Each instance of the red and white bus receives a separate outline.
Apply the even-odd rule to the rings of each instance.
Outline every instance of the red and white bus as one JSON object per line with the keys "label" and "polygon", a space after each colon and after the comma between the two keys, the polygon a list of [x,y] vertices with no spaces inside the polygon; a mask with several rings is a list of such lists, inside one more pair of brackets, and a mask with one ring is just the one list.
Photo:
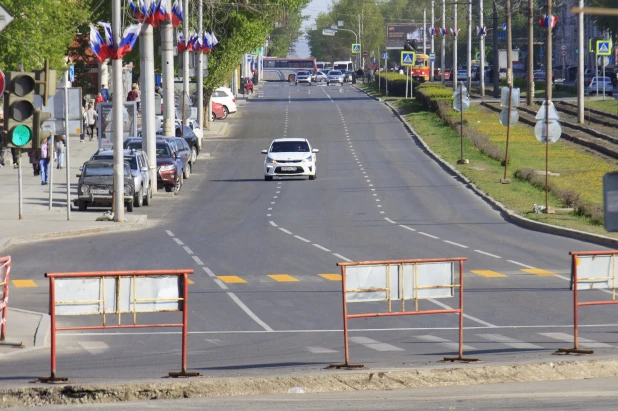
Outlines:
{"label": "red and white bus", "polygon": [[296,75],[297,72],[304,70],[314,72],[318,71],[316,58],[288,58],[264,57],[263,62],[263,76],[265,81],[289,81],[290,75]]}

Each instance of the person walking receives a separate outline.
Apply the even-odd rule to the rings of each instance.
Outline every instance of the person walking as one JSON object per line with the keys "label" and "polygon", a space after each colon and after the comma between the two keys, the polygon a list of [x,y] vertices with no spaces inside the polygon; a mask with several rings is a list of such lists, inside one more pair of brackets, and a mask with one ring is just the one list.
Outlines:
{"label": "person walking", "polygon": [[104,103],[109,101],[109,90],[107,89],[105,84],[102,84],[101,88],[100,93],[103,98]]}
{"label": "person walking", "polygon": [[96,107],[101,103],[105,101],[104,98],[100,92],[99,92],[95,100],[95,107]]}
{"label": "person walking", "polygon": [[92,140],[94,135],[94,130],[96,126],[97,122],[98,115],[96,111],[93,109],[92,104],[88,104],[88,109],[86,112],[86,116],[87,124],[88,126],[87,131],[89,138],[89,140]]}
{"label": "person walking", "polygon": [[51,136],[43,141],[40,148],[41,152],[39,164],[40,164],[41,185],[48,185],[49,167],[49,163],[51,151],[50,148]]}
{"label": "person walking", "polygon": [[34,177],[40,175],[40,168],[41,150],[39,147],[38,149],[32,150],[28,153],[29,158],[29,162],[32,164]]}
{"label": "person walking", "polygon": [[85,107],[82,107],[82,127],[80,135],[80,143],[84,143],[85,137],[87,130],[87,111]]}
{"label": "person walking", "polygon": [[62,169],[65,149],[65,145],[64,138],[62,135],[57,135],[55,138],[55,142],[54,146],[56,154],[57,169]]}
{"label": "person walking", "polygon": [[129,92],[127,96],[127,101],[136,101],[137,105],[137,110],[139,113],[139,103],[138,98],[140,98],[141,94],[136,83],[132,83],[132,88]]}

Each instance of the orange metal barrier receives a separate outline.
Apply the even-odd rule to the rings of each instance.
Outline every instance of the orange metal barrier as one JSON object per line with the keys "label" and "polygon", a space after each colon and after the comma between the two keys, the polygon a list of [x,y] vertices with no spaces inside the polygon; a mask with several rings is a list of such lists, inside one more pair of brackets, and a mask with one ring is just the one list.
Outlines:
{"label": "orange metal barrier", "polygon": [[[363,368],[363,364],[349,364],[348,320],[356,318],[389,317],[428,314],[459,314],[459,348],[457,357],[444,357],[445,361],[473,362],[478,360],[474,358],[463,358],[463,321],[464,315],[463,308],[464,298],[463,263],[468,259],[464,257],[449,258],[418,259],[404,260],[391,260],[337,263],[341,267],[343,312],[343,326],[345,353],[345,364],[332,364],[327,368]],[[359,266],[386,266],[386,281],[387,287],[374,287],[350,290],[347,289],[347,268]],[[418,285],[418,266],[432,263],[454,263],[458,265],[459,277],[459,285],[454,283],[438,285]],[[453,295],[455,288],[459,288],[459,307],[453,309],[431,310],[419,310],[418,306],[419,294],[421,290],[429,290],[450,289]],[[348,293],[360,294],[365,293],[384,293],[386,297],[384,301],[388,301],[388,312],[378,312],[355,314],[348,314]],[[398,298],[391,299],[392,291],[390,286],[392,282],[391,269],[401,276],[394,280],[400,282],[402,289],[397,290],[401,297],[401,312],[392,312],[390,303]],[[403,284],[406,277],[404,266],[415,266],[411,285]],[[415,300],[415,311],[405,311],[405,299]],[[414,296],[414,298],[406,298],[406,293]],[[403,290],[404,286],[409,287]]]}
{"label": "orange metal barrier", "polygon": [[[579,307],[599,305],[613,305],[618,304],[616,297],[616,290],[615,261],[618,250],[613,250],[609,251],[602,251],[598,252],[594,251],[572,252],[568,253],[572,256],[572,271],[571,288],[573,292],[573,304],[574,314],[573,318],[574,334],[574,348],[559,348],[557,353],[570,354],[568,353],[585,354],[593,354],[593,350],[584,350],[579,348],[578,335],[578,328],[579,324],[578,311]],[[598,256],[605,256],[611,258],[611,268],[614,275],[601,277],[597,276],[593,277],[579,277],[578,268],[580,264],[580,257],[585,257],[587,256],[593,256],[593,260]],[[593,289],[604,289],[611,288],[612,292],[612,300],[579,302],[578,297],[578,290]],[[604,282],[607,281],[608,287],[595,287],[593,282]],[[588,288],[584,288],[579,285],[584,282],[589,283]]]}
{"label": "orange metal barrier", "polygon": [[[169,377],[184,377],[199,376],[199,372],[187,372],[186,366],[187,356],[188,308],[188,275],[194,273],[193,269],[170,269],[162,270],[108,271],[60,273],[46,273],[45,277],[49,278],[51,329],[51,376],[37,378],[42,382],[68,381],[66,377],[57,377],[56,372],[56,331],[104,329],[160,327],[182,327],[182,355],[180,372],[169,372]],[[136,285],[138,281],[145,282],[151,280],[147,285],[152,289],[156,280],[167,280],[175,276],[178,297],[139,297]],[[81,315],[102,314],[102,325],[87,326],[57,327],[57,310],[61,310],[60,315]],[[167,324],[137,324],[137,313],[182,311],[182,322]],[[57,300],[57,282],[61,284],[64,292],[72,287],[83,285],[85,291],[71,300]],[[132,314],[134,323],[127,325],[121,324],[121,314]],[[117,324],[107,325],[106,315],[117,314]],[[95,294],[94,298],[88,298],[88,292]],[[127,295],[123,294],[124,288],[128,288]],[[88,283],[90,287],[86,289],[83,283]],[[157,309],[158,304],[167,309]],[[168,290],[175,291],[167,283]],[[72,283],[73,278],[81,281]],[[68,312],[75,306],[74,313]],[[170,308],[172,304],[178,308]]]}
{"label": "orange metal barrier", "polygon": [[0,287],[2,290],[0,301],[0,310],[1,314],[0,319],[0,342],[6,341],[6,319],[8,307],[9,285],[10,274],[11,264],[11,256],[6,257],[0,257]]}

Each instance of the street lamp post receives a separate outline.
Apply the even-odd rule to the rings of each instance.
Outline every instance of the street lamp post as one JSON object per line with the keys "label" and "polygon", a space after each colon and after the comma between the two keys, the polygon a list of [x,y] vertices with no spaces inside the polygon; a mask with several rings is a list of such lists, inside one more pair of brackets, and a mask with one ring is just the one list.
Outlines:
{"label": "street lamp post", "polygon": [[[340,27],[334,28],[336,27],[331,27],[332,30],[337,31],[347,31],[353,33],[355,36],[355,43],[358,44],[358,38],[357,34],[353,30],[341,28]],[[358,62],[359,54],[356,54],[356,69],[358,69]]]}

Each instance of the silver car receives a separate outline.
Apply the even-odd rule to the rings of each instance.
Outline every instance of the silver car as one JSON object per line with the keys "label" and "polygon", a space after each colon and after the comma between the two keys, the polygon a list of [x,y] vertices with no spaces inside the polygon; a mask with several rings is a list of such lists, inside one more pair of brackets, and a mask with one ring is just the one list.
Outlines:
{"label": "silver car", "polygon": [[296,75],[296,79],[295,82],[296,84],[301,83],[307,83],[311,86],[312,78],[312,74],[308,71],[298,71]]}
{"label": "silver car", "polygon": [[328,72],[327,79],[327,83],[329,86],[332,82],[333,83],[343,84],[344,80],[344,75],[341,71],[337,70],[332,70]]}
{"label": "silver car", "polygon": [[320,82],[326,82],[327,80],[327,76],[324,72],[320,71],[317,71],[313,76],[313,81],[317,83]]}
{"label": "silver car", "polygon": [[[133,204],[136,208],[144,205],[150,205],[153,194],[150,178],[149,163],[146,153],[140,150],[128,149],[124,151],[124,161],[129,164],[134,181],[135,192]],[[92,156],[91,160],[113,160],[113,150],[100,150]]]}

